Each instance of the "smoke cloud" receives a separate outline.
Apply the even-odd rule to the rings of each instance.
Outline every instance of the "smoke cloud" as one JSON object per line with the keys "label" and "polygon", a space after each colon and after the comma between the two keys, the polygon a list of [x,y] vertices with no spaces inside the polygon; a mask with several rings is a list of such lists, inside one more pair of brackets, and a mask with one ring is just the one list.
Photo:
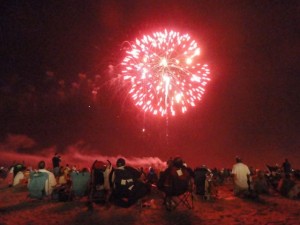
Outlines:
{"label": "smoke cloud", "polygon": [[[35,140],[25,135],[17,135],[9,134],[3,143],[0,143],[0,150],[1,154],[0,165],[8,167],[16,163],[24,163],[28,167],[36,168],[39,161],[44,160],[46,163],[47,167],[51,169],[52,165],[51,160],[53,156],[57,151],[57,146],[52,146],[47,148],[41,149],[37,149],[38,144]],[[75,165],[79,169],[85,167],[91,167],[91,166],[95,160],[101,161],[105,162],[110,161],[114,167],[118,158],[123,158],[126,160],[126,164],[138,168],[142,167],[145,168],[150,167],[154,167],[160,169],[164,169],[167,163],[156,157],[127,157],[123,155],[110,156],[102,155],[101,153],[97,153],[97,149],[92,149],[84,144],[84,142],[80,141],[76,143],[67,147],[62,152],[58,152],[61,157],[61,164],[64,165],[68,164],[71,166]],[[23,148],[26,151],[22,151]]]}

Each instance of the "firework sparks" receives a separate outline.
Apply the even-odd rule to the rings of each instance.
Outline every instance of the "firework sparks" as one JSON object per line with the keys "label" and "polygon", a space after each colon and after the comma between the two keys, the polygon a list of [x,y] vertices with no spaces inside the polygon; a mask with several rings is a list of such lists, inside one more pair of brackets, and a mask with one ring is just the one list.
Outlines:
{"label": "firework sparks", "polygon": [[186,112],[189,107],[194,107],[201,98],[205,91],[205,87],[209,79],[209,70],[207,64],[201,64],[196,62],[196,58],[200,55],[200,49],[197,43],[187,34],[182,35],[178,32],[165,30],[164,32],[156,32],[151,35],[144,35],[141,39],[137,39],[132,44],[130,50],[126,50],[126,55],[121,64],[123,77],[125,81],[129,81],[131,87],[129,92],[133,99],[136,105],[146,112],[150,112],[154,114],[163,116],[170,115],[175,116],[177,112]]}

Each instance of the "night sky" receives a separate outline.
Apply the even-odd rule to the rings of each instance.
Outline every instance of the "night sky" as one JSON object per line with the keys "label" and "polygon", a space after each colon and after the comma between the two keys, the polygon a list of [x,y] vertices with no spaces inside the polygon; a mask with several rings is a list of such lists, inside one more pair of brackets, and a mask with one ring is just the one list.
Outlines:
{"label": "night sky", "polygon": [[[235,155],[241,156],[247,164],[258,165],[281,163],[287,156],[295,167],[300,166],[300,125],[299,121],[300,105],[300,65],[299,61],[300,45],[299,39],[300,1],[274,1],[212,0],[208,1],[194,0],[163,0],[41,1],[5,1],[1,3],[0,14],[0,50],[1,54],[0,75],[0,133],[1,143],[7,141],[8,135],[26,135],[37,143],[31,148],[22,147],[15,149],[18,153],[29,152],[36,154],[50,146],[56,146],[59,152],[63,152],[67,146],[81,141],[92,152],[103,155],[148,156],[157,156],[164,160],[171,156],[180,155],[193,166],[204,164],[211,166],[233,165]],[[200,61],[208,64],[211,71],[211,79],[201,102],[184,114],[167,119],[145,114],[136,107],[126,93],[126,89],[118,78],[120,73],[119,66],[124,56],[124,42],[134,40],[142,35],[167,28],[190,34],[198,43],[201,49]],[[99,87],[97,94],[92,94],[91,83]]]}

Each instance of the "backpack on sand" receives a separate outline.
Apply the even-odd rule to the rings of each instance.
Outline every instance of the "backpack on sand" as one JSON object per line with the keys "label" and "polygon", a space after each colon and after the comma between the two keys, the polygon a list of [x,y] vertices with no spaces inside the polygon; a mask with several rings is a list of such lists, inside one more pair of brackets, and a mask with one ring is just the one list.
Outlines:
{"label": "backpack on sand", "polygon": [[42,199],[45,194],[45,184],[49,177],[49,176],[47,173],[43,172],[31,172],[30,175],[30,181],[28,185],[29,195],[30,198],[38,199]]}

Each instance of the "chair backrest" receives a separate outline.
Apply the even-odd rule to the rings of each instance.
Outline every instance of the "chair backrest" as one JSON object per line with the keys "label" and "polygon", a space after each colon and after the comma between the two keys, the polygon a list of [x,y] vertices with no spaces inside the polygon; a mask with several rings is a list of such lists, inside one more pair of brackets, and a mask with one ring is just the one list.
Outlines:
{"label": "chair backrest", "polygon": [[179,168],[173,167],[171,172],[173,179],[173,195],[178,195],[183,194],[183,193],[188,191],[189,189],[189,188],[191,177],[186,167]]}
{"label": "chair backrest", "polygon": [[186,206],[188,209],[192,209],[193,207],[192,181],[192,176],[189,170],[189,169],[184,166],[177,167],[175,166],[170,166],[164,173],[164,186],[161,190],[166,193],[165,194],[164,202],[167,210],[174,210],[180,205]]}
{"label": "chair backrest", "polygon": [[88,187],[90,180],[90,173],[88,172],[82,172],[78,173],[76,172],[72,172],[70,176],[71,178],[72,183],[72,187],[71,188],[75,196],[83,196],[87,193]]}
{"label": "chair backrest", "polygon": [[163,179],[159,181],[161,188],[167,195],[171,195],[175,196],[180,195],[188,191],[189,191],[190,186],[191,182],[191,176],[187,168],[183,166],[184,167],[177,168],[179,167],[172,166],[165,170],[163,176],[160,177]]}
{"label": "chair backrest", "polygon": [[30,198],[41,199],[45,196],[45,189],[46,181],[47,181],[49,177],[48,173],[42,172],[31,172],[29,176],[30,180],[30,181],[28,184],[29,196]]}
{"label": "chair backrest", "polygon": [[115,177],[113,187],[114,191],[120,195],[125,196],[123,197],[127,197],[132,193],[130,193],[132,189],[131,189],[134,185],[135,179],[133,175],[128,169],[124,168],[125,169],[115,169],[114,174]]}
{"label": "chair backrest", "polygon": [[101,169],[93,169],[92,172],[91,181],[93,185],[104,185],[104,171]]}
{"label": "chair backrest", "polygon": [[101,161],[95,160],[91,168],[90,181],[90,185],[93,186],[103,186],[104,184],[104,172],[106,168],[106,164],[105,163]]}

